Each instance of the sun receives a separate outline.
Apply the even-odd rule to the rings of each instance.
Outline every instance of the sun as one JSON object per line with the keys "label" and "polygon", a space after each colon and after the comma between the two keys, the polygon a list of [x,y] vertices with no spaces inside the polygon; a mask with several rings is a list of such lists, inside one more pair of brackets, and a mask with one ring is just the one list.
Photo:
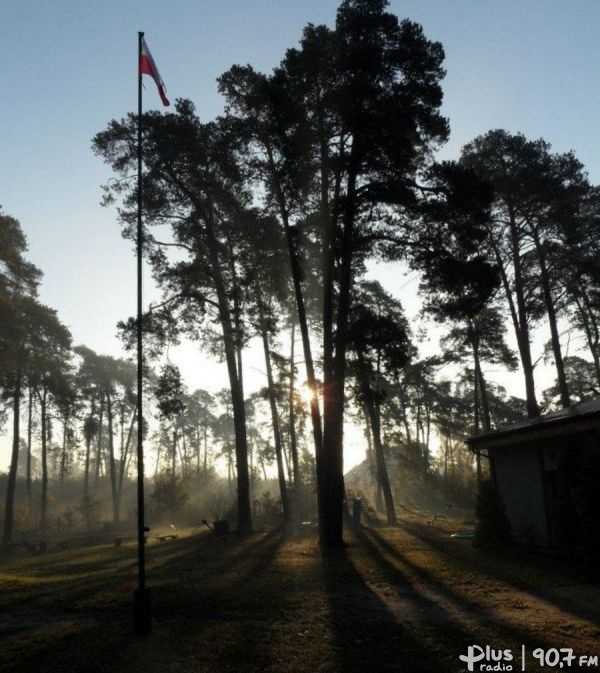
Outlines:
{"label": "sun", "polygon": [[303,403],[308,406],[312,401],[314,394],[314,392],[308,384],[309,383],[303,383],[297,391]]}

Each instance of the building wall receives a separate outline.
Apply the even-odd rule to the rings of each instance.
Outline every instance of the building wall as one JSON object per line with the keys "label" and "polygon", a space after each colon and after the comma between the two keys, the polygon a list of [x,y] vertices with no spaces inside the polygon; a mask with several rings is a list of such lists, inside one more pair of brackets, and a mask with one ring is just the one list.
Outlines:
{"label": "building wall", "polygon": [[503,499],[515,541],[523,543],[549,545],[540,462],[537,447],[530,445],[513,445],[490,450],[490,455],[494,461],[497,485]]}

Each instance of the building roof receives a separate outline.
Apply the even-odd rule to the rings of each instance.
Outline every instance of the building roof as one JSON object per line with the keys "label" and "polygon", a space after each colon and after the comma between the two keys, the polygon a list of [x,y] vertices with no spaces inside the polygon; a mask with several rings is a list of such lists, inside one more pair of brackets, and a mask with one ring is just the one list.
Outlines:
{"label": "building roof", "polygon": [[468,444],[472,449],[487,448],[519,443],[536,439],[555,437],[588,430],[600,429],[600,397],[534,418],[529,418],[510,425],[501,427],[490,432],[472,436],[466,439]]}

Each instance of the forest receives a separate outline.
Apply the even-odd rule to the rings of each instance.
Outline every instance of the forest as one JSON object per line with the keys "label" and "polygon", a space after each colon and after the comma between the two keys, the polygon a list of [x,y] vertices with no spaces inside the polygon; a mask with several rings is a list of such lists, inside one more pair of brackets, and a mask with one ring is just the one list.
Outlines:
{"label": "forest", "polygon": [[[74,342],[58,311],[38,300],[42,272],[27,259],[27,242],[15,214],[0,213],[0,383],[3,424],[11,443],[10,466],[0,478],[4,545],[16,541],[18,532],[132,527],[135,508],[135,446],[138,422],[144,423],[149,519],[185,525],[228,518],[240,536],[249,535],[258,520],[292,526],[317,521],[322,546],[342,546],[345,502],[360,495],[393,526],[400,506],[473,506],[478,483],[489,474],[487,461],[466,448],[465,437],[596,397],[600,388],[600,267],[597,260],[600,193],[573,152],[556,153],[548,140],[494,128],[468,142],[454,161],[436,158],[450,134],[451,121],[442,115],[444,48],[426,37],[421,25],[388,12],[385,0],[343,0],[333,27],[309,24],[273,71],[262,74],[250,65],[234,65],[217,80],[225,106],[217,119],[202,121],[191,99],[178,98],[172,112],[147,111],[142,115],[144,252],[162,298],[143,313],[145,418],[136,415],[135,318],[124,316],[116,328],[125,350],[117,359]],[[117,206],[124,239],[136,238],[136,113],[109,122],[92,140],[93,151],[114,173],[103,189],[105,205]],[[181,369],[169,359],[169,349],[184,341],[196,343],[198,351],[225,364],[229,386],[221,391],[187,390]],[[361,479],[344,478],[344,428],[349,422],[362,429],[366,456]],[[422,322],[407,319],[402,302],[402,268],[418,274]],[[262,349],[265,386],[248,396],[244,361],[250,347]],[[521,395],[509,394],[488,372],[503,369],[521,372]],[[431,320],[443,333],[436,356],[424,356],[420,347]],[[398,287],[384,287],[370,270],[385,262],[398,265]],[[553,367],[555,384],[542,392],[536,386],[536,366]],[[532,345],[533,331],[543,332],[546,344],[541,354]]]}

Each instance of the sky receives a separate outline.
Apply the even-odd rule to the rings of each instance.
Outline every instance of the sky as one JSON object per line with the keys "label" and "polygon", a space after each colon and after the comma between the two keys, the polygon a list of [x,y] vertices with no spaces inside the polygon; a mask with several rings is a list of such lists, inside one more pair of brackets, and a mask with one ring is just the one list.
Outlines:
{"label": "sky", "polygon": [[[181,97],[193,99],[201,118],[209,120],[223,110],[215,79],[234,63],[249,64],[266,72],[278,64],[288,47],[295,46],[307,22],[333,24],[337,2],[330,0],[223,0],[209,3],[204,0],[105,0],[96,3],[77,0],[3,0],[0,27],[0,203],[4,212],[18,218],[29,241],[29,258],[45,272],[39,298],[54,308],[73,333],[75,343],[83,343],[99,352],[121,356],[121,346],[115,335],[115,324],[135,311],[135,265],[131,244],[121,238],[115,208],[101,208],[101,186],[112,174],[91,149],[91,140],[109,121],[137,109],[137,31],[143,30],[172,100]],[[462,144],[494,127],[548,140],[556,151],[574,150],[594,182],[600,182],[600,136],[598,129],[600,54],[600,3],[595,0],[392,0],[389,10],[422,24],[427,38],[440,41],[446,52],[443,113],[450,119],[451,137],[439,156],[456,159]],[[180,349],[176,355],[189,386],[213,389],[226,385],[225,366],[206,359],[195,344]],[[405,278],[398,266],[384,265],[370,271],[401,299],[412,316],[418,310],[417,281]],[[248,387],[262,385],[259,358],[254,353],[248,357]],[[161,107],[152,80],[147,80],[144,93],[145,107]],[[516,394],[523,395],[520,375],[497,375]],[[349,463],[363,456],[359,440],[354,440]],[[427,349],[437,348],[434,334]]]}

